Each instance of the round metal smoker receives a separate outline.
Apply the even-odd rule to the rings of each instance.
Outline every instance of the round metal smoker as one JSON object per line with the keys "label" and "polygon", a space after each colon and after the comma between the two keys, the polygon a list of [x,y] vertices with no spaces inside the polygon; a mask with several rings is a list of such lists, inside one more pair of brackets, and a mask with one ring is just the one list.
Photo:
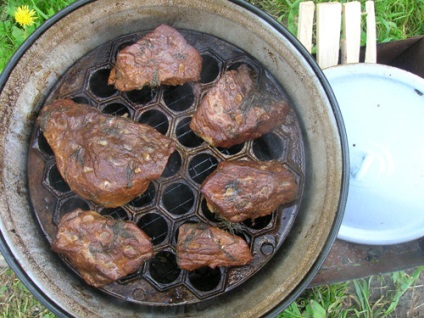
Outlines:
{"label": "round metal smoker", "polygon": [[[103,317],[130,316],[136,314],[162,316],[177,315],[206,316],[229,315],[258,316],[275,312],[286,306],[302,291],[318,269],[330,247],[339,227],[346,196],[347,149],[343,126],[334,98],[320,70],[294,38],[277,23],[243,2],[215,1],[128,1],[117,3],[110,1],[81,1],[64,11],[31,38],[15,57],[2,76],[2,91],[0,97],[3,121],[1,153],[3,173],[2,178],[1,214],[2,250],[15,270],[35,294],[57,313],[83,317],[99,316]],[[166,23],[177,28],[202,32],[224,40],[247,52],[272,74],[287,94],[298,116],[305,146],[305,187],[302,201],[296,221],[282,247],[260,271],[236,289],[220,296],[191,305],[156,307],[141,305],[130,306],[87,286],[66,269],[60,259],[52,253],[34,217],[29,199],[26,163],[28,157],[29,139],[37,112],[60,77],[79,59],[98,46],[126,34],[152,29],[161,23]]]}

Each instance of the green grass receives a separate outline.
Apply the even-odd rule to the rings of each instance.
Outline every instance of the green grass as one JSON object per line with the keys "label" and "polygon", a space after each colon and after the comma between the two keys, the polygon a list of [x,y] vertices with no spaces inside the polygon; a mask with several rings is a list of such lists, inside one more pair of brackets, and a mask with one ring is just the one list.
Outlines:
{"label": "green grass", "polygon": [[[293,318],[356,317],[360,318],[389,317],[393,314],[401,298],[406,292],[414,289],[417,281],[422,275],[423,268],[419,267],[411,273],[400,272],[330,285],[325,285],[306,290],[299,298],[280,314],[278,318]],[[47,19],[65,6],[74,2],[73,0],[7,0],[0,3],[0,73],[4,68],[7,62],[17,49],[29,35]],[[413,37],[419,35],[424,35],[424,0],[375,0],[378,43]],[[45,318],[55,317],[32,296],[11,270],[0,270],[0,318],[30,317]],[[250,0],[249,2],[268,12],[296,35],[299,0]],[[16,8],[21,5],[27,5],[36,12],[36,19],[33,26],[24,28],[15,22],[14,15]],[[394,286],[377,297],[373,293],[376,284]],[[329,1],[323,0],[314,0],[315,3]]]}
{"label": "green grass", "polygon": [[[7,0],[1,5],[0,24],[0,74],[9,59],[17,49],[29,35],[47,19],[65,6],[75,2],[75,0],[54,0],[50,1],[38,0]],[[389,41],[403,39],[424,34],[424,0],[375,0],[376,19],[377,29],[377,42],[381,43]],[[299,4],[303,0],[248,0],[248,1],[271,15],[288,28],[293,34],[297,34],[297,26],[298,10]],[[27,28],[23,28],[16,23],[14,19],[14,14],[18,5],[26,5],[35,10],[37,18],[34,25]],[[326,2],[332,2],[335,0],[314,0],[315,3]],[[365,34],[362,38],[362,44],[365,44]],[[363,7],[366,0],[360,0]],[[349,2],[346,0],[340,0],[339,2]]]}
{"label": "green grass", "polygon": [[[399,317],[393,314],[402,296],[407,292],[413,292],[414,289],[422,286],[417,286],[418,279],[423,280],[423,267],[419,267],[408,273],[403,271],[345,282],[328,285],[324,285],[305,290],[298,299],[289,306],[286,310],[279,314],[277,318],[372,318]],[[38,302],[10,269],[2,269],[0,273],[0,318],[52,318],[56,316]]]}
{"label": "green grass", "polygon": [[[377,42],[380,43],[407,38],[420,35],[424,35],[424,0],[375,0],[376,23],[377,31]],[[249,0],[249,2],[270,14],[288,28],[293,34],[297,34],[297,21],[299,4],[303,0]],[[326,2],[336,2],[335,0],[314,0],[314,4]],[[359,0],[362,6],[363,11],[365,11],[365,4],[366,0]],[[351,1],[345,0],[339,0],[338,2],[345,3]],[[365,38],[363,38],[362,44],[364,44]]]}
{"label": "green grass", "polygon": [[[277,318],[360,318],[379,318],[392,317],[402,297],[408,291],[414,289],[418,280],[422,274],[424,267],[418,267],[409,274],[404,271],[396,272],[389,274],[373,276],[366,279],[361,279],[329,285],[324,285],[308,289],[294,302],[283,312]],[[387,291],[375,293],[375,289],[385,287]]]}
{"label": "green grass", "polygon": [[10,268],[5,269],[0,269],[0,318],[53,318],[56,316],[38,302],[38,301],[27,289]]}
{"label": "green grass", "polygon": [[[74,0],[55,0],[51,1],[37,0],[9,0],[2,4],[1,3],[0,24],[0,73],[2,72],[9,59],[29,35],[37,28],[49,18],[66,6],[76,1]],[[33,25],[25,28],[16,23],[14,16],[14,14],[19,5],[28,5],[30,9],[34,9],[36,18]]]}

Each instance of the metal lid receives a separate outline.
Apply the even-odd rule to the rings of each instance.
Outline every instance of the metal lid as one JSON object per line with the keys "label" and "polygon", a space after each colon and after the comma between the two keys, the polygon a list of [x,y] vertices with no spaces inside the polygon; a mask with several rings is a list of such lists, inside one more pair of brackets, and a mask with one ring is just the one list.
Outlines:
{"label": "metal lid", "polygon": [[375,64],[352,64],[330,68],[324,71],[336,95],[346,126],[350,155],[350,184],[346,210],[338,238],[355,243],[384,245],[400,243],[416,239],[424,235],[424,202],[421,197],[424,186],[424,124],[424,79],[398,68]]}

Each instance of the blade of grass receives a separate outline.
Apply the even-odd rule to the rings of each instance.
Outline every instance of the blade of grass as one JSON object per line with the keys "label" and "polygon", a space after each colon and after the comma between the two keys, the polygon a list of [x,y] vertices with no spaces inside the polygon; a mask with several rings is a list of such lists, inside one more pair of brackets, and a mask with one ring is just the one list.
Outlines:
{"label": "blade of grass", "polygon": [[409,275],[404,272],[396,272],[391,275],[395,284],[396,288],[395,294],[391,303],[389,307],[385,313],[382,317],[386,317],[390,314],[395,311],[400,299],[405,293],[417,280],[424,268],[424,266],[421,266],[416,269],[412,275]]}
{"label": "blade of grass", "polygon": [[301,1],[302,0],[297,0],[291,4],[290,7],[287,20],[288,26],[289,31],[293,34],[297,34],[297,25],[299,9],[299,4]]}
{"label": "blade of grass", "polygon": [[327,313],[325,309],[316,301],[312,299],[311,299],[310,303],[310,307],[312,312],[312,317],[315,318],[325,318],[327,317]]}
{"label": "blade of grass", "polygon": [[364,318],[372,318],[374,317],[372,308],[370,305],[369,301],[371,293],[370,287],[373,277],[371,277],[367,280],[368,279],[362,279],[354,280],[353,283],[355,291],[355,297],[354,298],[357,302],[360,311],[359,311]]}
{"label": "blade of grass", "polygon": [[39,17],[44,18],[42,19],[46,20],[50,17],[45,14],[44,13],[43,11],[39,9],[33,0],[32,1],[33,9],[38,13]]}

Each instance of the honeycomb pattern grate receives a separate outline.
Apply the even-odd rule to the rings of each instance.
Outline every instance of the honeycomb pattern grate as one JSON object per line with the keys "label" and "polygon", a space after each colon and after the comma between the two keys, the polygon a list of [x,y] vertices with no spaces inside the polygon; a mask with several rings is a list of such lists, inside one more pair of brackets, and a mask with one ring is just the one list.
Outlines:
{"label": "honeycomb pattern grate", "polygon": [[256,72],[258,82],[262,89],[280,94],[282,98],[287,98],[282,89],[267,70],[263,69],[252,57],[230,44],[208,35],[192,31],[180,30],[190,44],[196,46],[203,58],[201,81],[174,87],[164,86],[120,93],[106,82],[120,48],[135,42],[147,32],[125,35],[99,47],[83,57],[63,75],[47,98],[46,103],[57,98],[70,98],[77,102],[88,104],[114,116],[124,116],[153,127],[176,141],[176,150],[170,157],[164,172],[159,179],[152,182],[146,192],[126,205],[115,209],[107,209],[80,198],[74,194],[58,172],[53,153],[39,128],[35,125],[28,159],[31,199],[40,225],[49,242],[56,232],[56,227],[61,217],[76,208],[91,209],[114,218],[133,221],[151,237],[156,255],[144,264],[138,271],[102,288],[107,293],[124,300],[141,304],[164,305],[195,303],[228,292],[256,273],[277,251],[290,229],[300,205],[300,199],[280,208],[271,215],[233,225],[232,231],[245,239],[251,248],[254,258],[253,262],[246,266],[230,268],[202,268],[192,272],[179,269],[176,262],[175,248],[179,225],[188,222],[203,222],[223,228],[229,226],[210,212],[199,191],[200,184],[216,167],[219,162],[225,160],[268,160],[275,159],[285,163],[297,176],[302,190],[304,170],[303,144],[298,122],[294,112],[290,114],[284,125],[255,140],[228,148],[215,148],[210,146],[192,132],[189,127],[191,117],[204,94],[212,87],[225,70],[235,68],[244,63]]}

